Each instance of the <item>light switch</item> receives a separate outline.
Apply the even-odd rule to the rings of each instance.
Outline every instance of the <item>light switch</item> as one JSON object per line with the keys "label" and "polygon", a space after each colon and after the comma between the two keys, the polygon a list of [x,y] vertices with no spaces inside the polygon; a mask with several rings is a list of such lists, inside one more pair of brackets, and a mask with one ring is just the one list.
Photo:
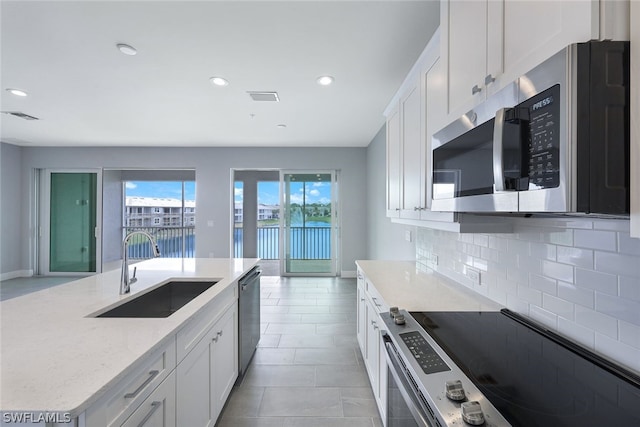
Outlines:
{"label": "light switch", "polygon": [[405,233],[405,240],[409,242],[413,241],[412,240],[411,232],[410,230],[406,230]]}

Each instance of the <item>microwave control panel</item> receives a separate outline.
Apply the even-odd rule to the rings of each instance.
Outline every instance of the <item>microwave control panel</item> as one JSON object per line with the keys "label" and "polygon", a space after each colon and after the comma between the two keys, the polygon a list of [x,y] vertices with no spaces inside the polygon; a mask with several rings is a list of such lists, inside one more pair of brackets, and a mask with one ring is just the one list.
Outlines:
{"label": "microwave control panel", "polygon": [[538,189],[559,187],[559,169],[560,165],[559,150],[560,125],[559,121],[560,111],[560,85],[556,85],[523,102],[519,107],[526,107],[529,112],[528,159],[529,189]]}

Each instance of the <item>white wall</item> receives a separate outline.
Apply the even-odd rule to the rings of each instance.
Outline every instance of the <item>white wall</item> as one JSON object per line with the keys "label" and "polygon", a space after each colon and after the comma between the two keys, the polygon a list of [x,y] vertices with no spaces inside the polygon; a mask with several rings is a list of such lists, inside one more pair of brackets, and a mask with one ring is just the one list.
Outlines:
{"label": "white wall", "polygon": [[23,184],[21,165],[22,159],[22,149],[16,146],[0,142],[0,228],[1,232],[0,253],[0,276],[3,280],[27,274],[28,266],[21,263],[21,257],[27,245],[23,244],[27,236],[23,229],[23,218],[28,218],[28,214],[23,215],[21,211],[23,195],[27,188]]}
{"label": "white wall", "polygon": [[[367,167],[367,186],[366,190],[367,196],[367,232],[366,236],[367,244],[366,259],[389,260],[415,260],[415,245],[414,240],[416,231],[415,227],[391,223],[386,214],[386,126],[383,126],[368,146],[366,151]],[[405,231],[411,231],[412,242],[405,241]]]}
{"label": "white wall", "polygon": [[[285,169],[341,169],[340,192],[343,234],[341,251],[342,259],[342,271],[355,273],[355,259],[362,259],[366,253],[364,210],[366,203],[366,149],[362,148],[118,148],[114,147],[96,148],[68,148],[31,147],[22,149],[21,179],[24,184],[30,183],[32,169],[37,168],[84,168],[99,167],[112,169],[159,168],[196,169],[196,200],[197,206],[196,229],[196,256],[207,257],[212,254],[216,257],[230,257],[229,242],[231,238],[232,202],[230,178],[230,169],[258,169],[262,168]],[[29,253],[23,247],[20,259],[23,266],[30,266]],[[21,213],[29,213],[29,197],[23,197]],[[29,224],[21,224],[21,235],[28,236]],[[213,227],[208,226],[209,221],[213,221]]]}
{"label": "white wall", "polygon": [[123,189],[121,171],[115,170],[104,170],[102,180],[103,184],[102,201],[102,237],[102,259],[103,271],[108,270],[110,265],[114,266],[118,265],[114,261],[120,260],[122,256],[122,232],[123,204]]}

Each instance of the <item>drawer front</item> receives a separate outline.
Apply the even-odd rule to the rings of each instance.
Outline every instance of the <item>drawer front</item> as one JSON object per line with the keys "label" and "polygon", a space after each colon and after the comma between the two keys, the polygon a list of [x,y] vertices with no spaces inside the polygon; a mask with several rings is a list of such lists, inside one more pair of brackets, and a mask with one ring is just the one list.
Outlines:
{"label": "drawer front", "polygon": [[176,427],[176,410],[175,387],[176,385],[175,372],[172,372],[160,385],[135,411],[125,422],[121,427]]}
{"label": "drawer front", "polygon": [[373,306],[378,313],[385,312],[389,312],[389,306],[381,296],[376,289],[369,280],[366,280],[366,293],[368,297],[371,301]]}
{"label": "drawer front", "polygon": [[188,354],[207,333],[218,319],[220,318],[227,308],[237,300],[237,283],[231,285],[200,310],[202,311],[188,322],[177,334],[177,359],[178,363]]}
{"label": "drawer front", "polygon": [[129,374],[109,391],[107,395],[87,410],[86,414],[87,426],[94,425],[119,426],[134,411],[170,373],[176,367],[176,340],[172,338],[162,349],[155,352],[144,360]]}

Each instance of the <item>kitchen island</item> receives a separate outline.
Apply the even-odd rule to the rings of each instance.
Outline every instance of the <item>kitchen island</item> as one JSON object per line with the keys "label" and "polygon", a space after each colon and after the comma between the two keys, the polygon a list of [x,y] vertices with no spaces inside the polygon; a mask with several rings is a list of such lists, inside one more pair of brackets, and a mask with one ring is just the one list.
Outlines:
{"label": "kitchen island", "polygon": [[[0,303],[0,377],[0,411],[3,417],[1,421],[14,423],[19,418],[10,419],[9,414],[28,415],[23,421],[33,418],[41,421],[43,414],[56,421],[71,420],[71,425],[91,425],[84,417],[96,402],[101,405],[111,390],[136,374],[151,355],[161,354],[167,372],[160,375],[150,371],[160,381],[171,374],[171,362],[178,365],[207,333],[194,328],[210,326],[208,317],[222,316],[223,309],[233,309],[237,333],[237,280],[259,263],[257,259],[166,259],[158,258],[136,264],[138,281],[131,285],[131,294],[120,295],[120,269],[85,278]],[[172,280],[209,280],[217,283],[167,318],[98,318],[94,316]],[[105,401],[108,411],[115,413],[119,425],[135,408],[112,409],[113,401]],[[134,390],[150,383],[151,379],[143,379],[140,384],[132,384]],[[125,400],[132,401],[145,393],[130,393]],[[226,305],[215,305],[224,299]]]}

